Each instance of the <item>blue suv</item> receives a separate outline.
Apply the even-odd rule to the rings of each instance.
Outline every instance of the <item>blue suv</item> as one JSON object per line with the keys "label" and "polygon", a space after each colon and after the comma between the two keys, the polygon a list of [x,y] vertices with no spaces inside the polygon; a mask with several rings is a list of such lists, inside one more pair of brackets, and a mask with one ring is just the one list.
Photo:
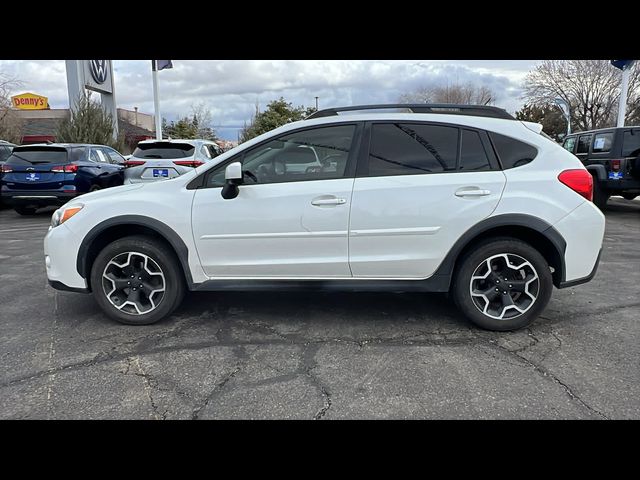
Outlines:
{"label": "blue suv", "polygon": [[3,202],[11,206],[21,215],[33,215],[39,207],[51,205],[59,206],[81,194],[123,184],[125,159],[114,149],[101,145],[77,144],[48,144],[40,145],[16,146],[7,160],[1,167],[0,192]]}

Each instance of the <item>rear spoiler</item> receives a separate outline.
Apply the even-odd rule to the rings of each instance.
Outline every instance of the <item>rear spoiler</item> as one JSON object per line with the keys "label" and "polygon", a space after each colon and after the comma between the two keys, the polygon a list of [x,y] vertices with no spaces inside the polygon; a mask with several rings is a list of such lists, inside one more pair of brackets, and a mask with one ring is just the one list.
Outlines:
{"label": "rear spoiler", "polygon": [[541,134],[543,128],[542,124],[538,123],[525,121],[521,121],[522,124],[530,130],[537,134]]}

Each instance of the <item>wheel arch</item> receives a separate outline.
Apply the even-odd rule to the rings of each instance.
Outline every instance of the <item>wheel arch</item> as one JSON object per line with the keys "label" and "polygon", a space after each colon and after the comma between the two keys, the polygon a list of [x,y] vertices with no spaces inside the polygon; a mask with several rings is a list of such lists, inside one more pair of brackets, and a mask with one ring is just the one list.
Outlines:
{"label": "wheel arch", "polygon": [[519,239],[531,245],[538,250],[553,269],[552,277],[554,285],[558,287],[564,282],[565,272],[565,263],[564,259],[566,248],[566,242],[559,232],[546,222],[538,218],[522,214],[504,214],[486,219],[468,230],[453,246],[443,261],[435,274],[442,278],[447,278],[451,281],[460,261],[468,251],[472,250],[477,243],[491,237],[502,237],[506,236]]}
{"label": "wheel arch", "polygon": [[93,227],[85,236],[79,248],[77,257],[76,268],[80,276],[86,279],[89,291],[91,291],[90,278],[91,269],[96,258],[102,249],[110,243],[120,238],[133,235],[145,235],[161,241],[167,245],[175,254],[178,260],[188,287],[192,289],[193,281],[188,263],[188,248],[178,234],[169,226],[153,218],[136,215],[125,215],[108,219]]}

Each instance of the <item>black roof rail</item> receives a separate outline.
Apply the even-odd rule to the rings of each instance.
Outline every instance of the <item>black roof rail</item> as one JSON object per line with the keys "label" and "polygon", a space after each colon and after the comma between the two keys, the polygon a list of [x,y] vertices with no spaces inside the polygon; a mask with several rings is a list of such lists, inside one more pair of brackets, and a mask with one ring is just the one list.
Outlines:
{"label": "black roof rail", "polygon": [[515,120],[515,118],[503,109],[498,107],[481,105],[441,104],[378,104],[374,105],[365,105],[342,107],[336,107],[320,110],[306,117],[306,119],[312,119],[338,115],[338,112],[369,110],[392,109],[404,109],[409,110],[413,113],[421,113],[463,115],[485,117]]}

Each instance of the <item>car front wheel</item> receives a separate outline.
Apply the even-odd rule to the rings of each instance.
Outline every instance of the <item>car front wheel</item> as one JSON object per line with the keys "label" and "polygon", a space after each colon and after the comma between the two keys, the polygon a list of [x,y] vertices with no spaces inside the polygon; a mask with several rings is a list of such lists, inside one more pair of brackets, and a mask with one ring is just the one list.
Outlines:
{"label": "car front wheel", "polygon": [[115,241],[106,246],[98,255],[93,264],[91,274],[91,285],[94,297],[101,308],[108,316],[124,324],[141,325],[156,323],[172,313],[182,300],[185,290],[182,272],[175,254],[165,244],[143,236],[129,236]]}
{"label": "car front wheel", "polygon": [[462,258],[457,269],[452,290],[453,299],[460,311],[475,324],[485,329],[501,331],[515,330],[527,326],[542,313],[550,298],[553,286],[550,268],[543,256],[529,244],[514,238],[501,237],[489,239],[480,244]]}

